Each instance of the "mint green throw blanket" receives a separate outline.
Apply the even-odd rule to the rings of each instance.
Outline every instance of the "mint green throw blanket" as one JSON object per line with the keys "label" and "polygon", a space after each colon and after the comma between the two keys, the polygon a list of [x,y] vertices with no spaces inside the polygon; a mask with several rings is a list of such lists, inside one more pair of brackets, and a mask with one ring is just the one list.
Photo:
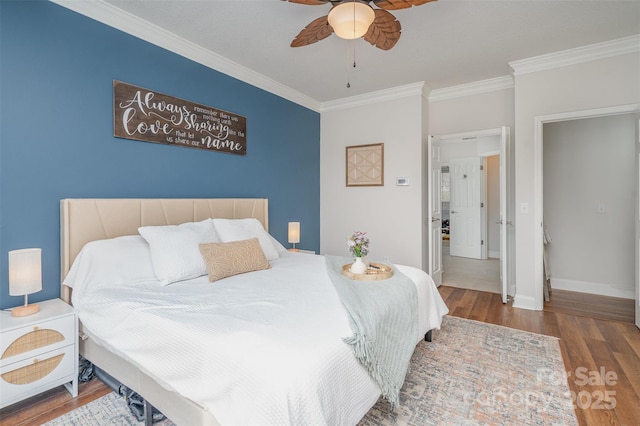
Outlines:
{"label": "mint green throw blanket", "polygon": [[417,340],[417,293],[415,285],[409,278],[394,268],[392,277],[385,280],[352,280],[341,274],[342,266],[352,262],[351,258],[325,255],[328,273],[348,314],[353,335],[342,340],[351,345],[355,356],[381,388],[382,394],[394,407],[399,405],[399,393],[404,381]]}

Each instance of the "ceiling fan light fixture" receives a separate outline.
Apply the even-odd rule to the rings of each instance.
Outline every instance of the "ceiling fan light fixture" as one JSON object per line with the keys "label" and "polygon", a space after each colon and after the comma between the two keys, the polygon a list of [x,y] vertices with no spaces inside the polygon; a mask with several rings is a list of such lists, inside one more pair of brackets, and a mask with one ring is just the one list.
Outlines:
{"label": "ceiling fan light fixture", "polygon": [[336,35],[344,39],[354,39],[359,38],[365,35],[375,18],[375,13],[369,4],[357,1],[347,1],[332,8],[328,15],[328,22],[333,29]]}

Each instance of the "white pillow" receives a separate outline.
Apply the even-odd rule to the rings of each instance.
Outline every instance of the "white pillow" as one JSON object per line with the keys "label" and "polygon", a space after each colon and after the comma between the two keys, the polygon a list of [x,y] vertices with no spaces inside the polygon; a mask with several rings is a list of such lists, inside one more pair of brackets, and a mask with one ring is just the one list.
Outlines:
{"label": "white pillow", "polygon": [[253,218],[239,219],[225,219],[213,218],[213,224],[219,237],[222,242],[228,242],[258,238],[261,247],[267,259],[271,261],[280,257],[277,249],[272,242],[272,238],[257,219]]}
{"label": "white pillow", "polygon": [[281,243],[270,234],[269,235],[270,239],[275,248],[279,255],[283,253],[288,251]]}
{"label": "white pillow", "polygon": [[152,265],[149,247],[145,240],[138,235],[132,235],[102,240],[98,240],[87,243],[76,257],[63,283],[74,289],[74,293],[82,288],[144,282],[157,281]]}
{"label": "white pillow", "polygon": [[199,244],[203,243],[220,242],[210,218],[200,222],[190,222],[179,225],[153,226],[140,227],[138,230],[150,247],[153,268],[158,279],[163,286],[175,282],[199,277],[207,274],[206,266],[199,250]]}

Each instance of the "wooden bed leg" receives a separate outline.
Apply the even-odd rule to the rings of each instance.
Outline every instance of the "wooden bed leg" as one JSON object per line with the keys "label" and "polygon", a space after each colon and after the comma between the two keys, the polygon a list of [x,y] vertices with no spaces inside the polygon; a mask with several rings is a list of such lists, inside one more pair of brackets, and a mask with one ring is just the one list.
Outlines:
{"label": "wooden bed leg", "polygon": [[425,335],[425,341],[430,342],[432,341],[432,331],[434,330],[429,330]]}
{"label": "wooden bed leg", "polygon": [[151,404],[146,400],[144,400],[144,410],[145,422],[145,426],[152,426],[153,424],[153,408]]}

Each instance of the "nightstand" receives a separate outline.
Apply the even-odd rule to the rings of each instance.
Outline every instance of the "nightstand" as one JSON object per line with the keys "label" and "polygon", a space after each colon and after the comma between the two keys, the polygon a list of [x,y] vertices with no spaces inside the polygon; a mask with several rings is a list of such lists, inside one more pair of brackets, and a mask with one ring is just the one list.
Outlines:
{"label": "nightstand", "polygon": [[69,305],[58,298],[38,303],[41,311],[32,315],[20,317],[12,317],[9,311],[0,311],[0,408],[4,407],[63,384],[74,398],[78,394],[78,324],[77,312]]}

